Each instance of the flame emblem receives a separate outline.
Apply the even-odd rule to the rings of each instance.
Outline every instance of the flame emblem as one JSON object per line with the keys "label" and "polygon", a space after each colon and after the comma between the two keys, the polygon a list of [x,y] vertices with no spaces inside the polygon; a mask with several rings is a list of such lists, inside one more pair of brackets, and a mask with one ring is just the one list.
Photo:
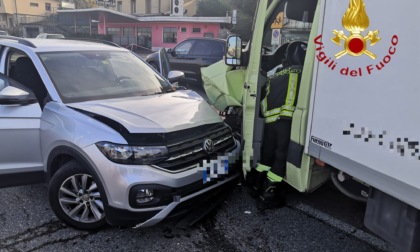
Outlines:
{"label": "flame emblem", "polygon": [[343,31],[332,30],[335,37],[330,39],[337,45],[342,46],[341,41],[344,40],[344,50],[334,55],[337,59],[347,54],[354,56],[359,56],[365,54],[371,58],[376,60],[376,55],[368,50],[367,49],[367,42],[370,41],[369,46],[373,46],[382,39],[378,37],[379,31],[377,30],[373,31],[369,31],[365,37],[361,33],[369,27],[369,18],[365,10],[365,4],[363,0],[350,0],[349,6],[343,17],[342,22],[343,27],[350,32],[350,36],[346,36]]}

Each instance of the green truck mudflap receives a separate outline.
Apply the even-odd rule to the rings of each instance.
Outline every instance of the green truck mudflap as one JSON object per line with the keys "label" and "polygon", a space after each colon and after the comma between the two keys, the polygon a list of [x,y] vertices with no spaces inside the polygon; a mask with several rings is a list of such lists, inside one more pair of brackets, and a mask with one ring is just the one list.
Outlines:
{"label": "green truck mudflap", "polygon": [[204,88],[210,102],[214,107],[220,111],[224,111],[226,107],[231,106],[242,106],[242,100],[245,71],[244,69],[240,69],[236,70],[229,66],[225,65],[224,61],[220,61],[205,68],[201,68],[201,71]]}

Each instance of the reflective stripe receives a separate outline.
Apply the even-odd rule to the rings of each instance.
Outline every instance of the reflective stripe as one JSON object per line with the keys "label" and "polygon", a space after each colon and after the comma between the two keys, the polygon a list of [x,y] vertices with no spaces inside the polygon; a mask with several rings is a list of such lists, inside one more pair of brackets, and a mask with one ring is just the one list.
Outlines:
{"label": "reflective stripe", "polygon": [[268,123],[274,122],[280,118],[280,116],[287,117],[292,117],[295,110],[295,106],[294,105],[296,97],[296,93],[298,84],[298,81],[300,70],[294,71],[289,70],[291,69],[284,69],[283,71],[279,72],[276,76],[287,74],[289,74],[288,88],[283,106],[276,108],[267,111],[268,107],[267,103],[268,99],[268,96],[270,92],[270,79],[266,88],[266,95],[261,102],[261,109],[262,113],[265,118],[265,122]]}
{"label": "reflective stripe", "polygon": [[280,114],[280,116],[292,117],[293,115],[293,111],[282,111]]}
{"label": "reflective stripe", "polygon": [[268,111],[264,113],[264,117],[267,117],[278,114],[281,112],[281,108],[275,108],[277,109],[273,109]]}
{"label": "reflective stripe", "polygon": [[270,171],[267,174],[267,178],[273,182],[280,182],[284,179],[282,177],[277,175]]}
{"label": "reflective stripe", "polygon": [[271,167],[264,165],[263,165],[259,163],[256,169],[258,172],[263,172],[267,171],[268,172],[271,168]]}
{"label": "reflective stripe", "polygon": [[267,105],[267,99],[270,92],[270,79],[267,84],[266,90],[266,94],[264,98],[261,102],[261,110],[264,116],[265,117],[266,117],[265,114],[267,110],[268,106]]}
{"label": "reflective stripe", "polygon": [[273,116],[265,118],[265,123],[269,123],[277,121],[279,119],[279,115],[274,115],[276,116]]}
{"label": "reflective stripe", "polygon": [[286,106],[288,109],[279,108],[271,110],[265,113],[264,116],[267,123],[270,122],[276,121],[281,116],[283,116],[292,117],[295,109],[294,107],[290,108],[289,106]]}
{"label": "reflective stripe", "polygon": [[294,73],[290,73],[289,78],[288,88],[286,100],[284,105],[292,107],[294,106],[294,104],[296,93],[297,84],[298,78],[298,74]]}
{"label": "reflective stripe", "polygon": [[294,111],[295,110],[295,106],[285,105],[284,104],[281,108],[283,109],[281,110],[285,110]]}

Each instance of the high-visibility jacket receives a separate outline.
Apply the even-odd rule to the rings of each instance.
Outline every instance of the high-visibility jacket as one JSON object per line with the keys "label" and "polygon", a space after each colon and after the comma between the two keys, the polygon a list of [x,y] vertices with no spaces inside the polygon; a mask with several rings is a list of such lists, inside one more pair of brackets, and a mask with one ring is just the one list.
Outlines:
{"label": "high-visibility jacket", "polygon": [[264,98],[261,102],[261,111],[266,123],[274,122],[280,119],[287,119],[291,120],[296,104],[301,76],[302,66],[292,66],[283,69],[275,74],[267,81]]}

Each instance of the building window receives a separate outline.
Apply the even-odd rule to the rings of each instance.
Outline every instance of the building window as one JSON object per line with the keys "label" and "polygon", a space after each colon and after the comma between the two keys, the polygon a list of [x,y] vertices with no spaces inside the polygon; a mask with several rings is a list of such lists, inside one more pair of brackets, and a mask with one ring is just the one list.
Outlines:
{"label": "building window", "polygon": [[151,5],[151,0],[145,0],[145,14],[151,14],[152,4]]}
{"label": "building window", "polygon": [[38,3],[32,3],[31,1],[30,6],[33,7],[38,7],[39,6]]}
{"label": "building window", "polygon": [[107,28],[107,34],[112,35],[119,35],[120,33],[120,28]]}
{"label": "building window", "polygon": [[187,32],[187,28],[186,27],[182,27],[181,30],[181,32]]}
{"label": "building window", "polygon": [[136,0],[131,0],[131,14],[137,13],[136,12]]}
{"label": "building window", "polygon": [[126,36],[130,36],[134,35],[134,28],[129,27],[125,27],[124,29],[123,27],[123,35]]}
{"label": "building window", "polygon": [[152,28],[148,27],[139,27],[137,30],[137,36],[138,44],[143,47],[145,47],[151,49],[152,47],[151,40],[152,42]]}
{"label": "building window", "polygon": [[201,28],[192,28],[192,33],[200,33],[201,32]]}
{"label": "building window", "polygon": [[51,3],[45,3],[45,7],[46,11],[51,11]]}
{"label": "building window", "polygon": [[173,27],[171,28],[163,28],[163,42],[166,43],[177,43],[177,28],[173,28]]}
{"label": "building window", "polygon": [[122,12],[122,1],[118,1],[117,4],[117,11]]}

